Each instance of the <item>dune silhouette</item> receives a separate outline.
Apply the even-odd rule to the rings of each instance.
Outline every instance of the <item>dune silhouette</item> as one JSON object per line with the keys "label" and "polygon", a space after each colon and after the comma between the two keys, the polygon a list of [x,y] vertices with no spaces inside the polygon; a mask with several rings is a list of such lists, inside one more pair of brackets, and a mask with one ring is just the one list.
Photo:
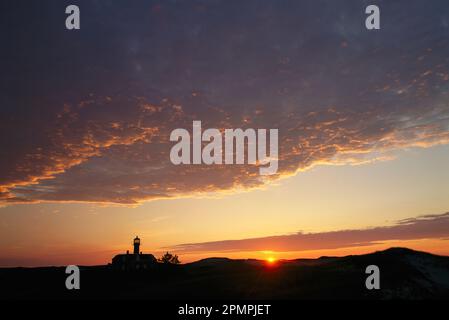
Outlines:
{"label": "dune silhouette", "polygon": [[[272,265],[260,260],[235,260],[223,258],[210,258],[183,265],[159,264],[154,269],[129,272],[121,272],[107,266],[81,267],[81,290],[66,290],[63,284],[66,276],[63,267],[0,269],[0,281],[2,285],[2,299],[111,299],[124,298],[155,299],[167,300],[172,299],[428,299],[449,298],[449,257],[439,256],[403,248],[392,248],[387,250],[364,255],[340,257],[324,257],[317,259],[303,259],[279,261]],[[367,290],[364,284],[366,279],[365,268],[372,264],[378,265],[381,273],[381,290]]]}

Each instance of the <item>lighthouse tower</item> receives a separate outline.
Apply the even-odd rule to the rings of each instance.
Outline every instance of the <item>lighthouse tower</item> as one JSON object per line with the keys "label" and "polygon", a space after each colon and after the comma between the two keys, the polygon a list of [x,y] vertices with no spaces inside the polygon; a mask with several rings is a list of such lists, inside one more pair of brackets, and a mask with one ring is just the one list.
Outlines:
{"label": "lighthouse tower", "polygon": [[133,253],[137,255],[140,253],[140,240],[136,235],[136,237],[133,242],[134,247],[134,251]]}
{"label": "lighthouse tower", "polygon": [[118,270],[126,271],[133,270],[141,270],[150,269],[154,268],[157,264],[157,259],[151,254],[142,254],[140,251],[140,239],[137,235],[133,241],[133,254],[129,254],[128,250],[125,254],[119,254],[113,257],[111,265],[113,269]]}

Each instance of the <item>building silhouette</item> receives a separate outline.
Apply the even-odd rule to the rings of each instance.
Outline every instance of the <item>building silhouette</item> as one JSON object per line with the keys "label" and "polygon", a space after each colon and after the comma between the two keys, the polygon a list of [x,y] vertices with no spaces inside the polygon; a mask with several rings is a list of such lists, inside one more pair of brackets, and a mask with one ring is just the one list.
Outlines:
{"label": "building silhouette", "polygon": [[111,265],[113,269],[118,270],[126,271],[143,270],[153,268],[157,263],[156,258],[151,254],[143,254],[140,250],[140,238],[136,236],[136,237],[133,241],[133,254],[130,254],[128,250],[125,254],[119,254],[113,257]]}

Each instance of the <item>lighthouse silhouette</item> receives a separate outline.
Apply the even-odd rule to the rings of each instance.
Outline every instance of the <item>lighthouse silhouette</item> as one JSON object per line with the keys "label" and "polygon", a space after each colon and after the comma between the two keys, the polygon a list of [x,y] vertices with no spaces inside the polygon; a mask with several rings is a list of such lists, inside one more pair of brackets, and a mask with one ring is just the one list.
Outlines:
{"label": "lighthouse silhouette", "polygon": [[137,255],[140,253],[140,240],[138,236],[137,235],[133,242],[134,247],[134,251],[133,253]]}
{"label": "lighthouse silhouette", "polygon": [[133,254],[130,254],[128,250],[125,254],[119,254],[113,257],[111,267],[116,270],[127,271],[148,270],[154,268],[157,264],[157,259],[151,254],[143,254],[140,250],[140,239],[137,235],[133,241]]}

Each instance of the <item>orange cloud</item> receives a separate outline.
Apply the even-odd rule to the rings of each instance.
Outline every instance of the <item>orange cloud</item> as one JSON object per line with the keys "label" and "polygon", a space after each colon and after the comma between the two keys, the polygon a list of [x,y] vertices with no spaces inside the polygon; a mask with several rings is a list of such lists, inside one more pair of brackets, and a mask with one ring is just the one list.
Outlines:
{"label": "orange cloud", "polygon": [[279,252],[289,252],[321,250],[330,250],[377,245],[394,241],[433,239],[449,239],[449,213],[438,215],[430,215],[398,221],[395,225],[357,230],[345,230],[329,232],[315,233],[305,233],[299,232],[295,234],[236,240],[227,240],[210,242],[182,244],[167,248],[182,254],[214,252],[274,251]]}
{"label": "orange cloud", "polygon": [[[445,116],[448,110],[435,108],[420,114],[420,119],[404,120],[402,114],[382,115],[383,110],[372,110],[356,112],[346,109],[338,110],[334,108],[303,114],[300,110],[286,118],[280,118],[273,122],[263,111],[252,114],[250,120],[224,109],[209,109],[205,122],[211,127],[245,127],[246,122],[257,128],[280,127],[279,172],[271,177],[261,177],[257,172],[259,168],[249,165],[232,166],[224,165],[173,166],[168,159],[171,143],[167,140],[172,129],[180,127],[188,128],[196,115],[187,109],[166,99],[157,104],[148,102],[143,98],[130,99],[93,97],[87,102],[81,102],[72,107],[66,104],[50,131],[45,144],[22,150],[19,157],[2,169],[4,178],[0,187],[0,201],[7,203],[50,202],[86,202],[136,205],[143,201],[249,190],[262,187],[277,179],[290,176],[318,164],[359,164],[391,159],[393,150],[414,147],[426,147],[449,142],[449,133]],[[191,97],[196,102],[206,104],[197,97]],[[126,113],[121,112],[126,105]]]}

